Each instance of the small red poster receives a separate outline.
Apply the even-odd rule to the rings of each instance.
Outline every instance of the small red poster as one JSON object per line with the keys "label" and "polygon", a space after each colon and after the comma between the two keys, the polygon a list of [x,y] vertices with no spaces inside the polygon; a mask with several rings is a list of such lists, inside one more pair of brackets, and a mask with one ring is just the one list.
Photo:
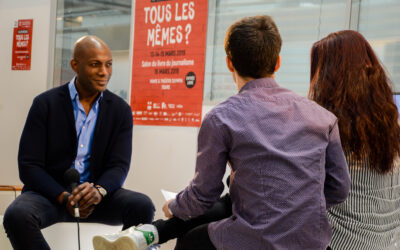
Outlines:
{"label": "small red poster", "polygon": [[23,20],[19,20],[15,22],[14,29],[13,39],[12,60],[12,70],[30,70],[31,66],[31,57],[32,37],[33,23],[33,19],[25,19]]}
{"label": "small red poster", "polygon": [[182,126],[200,127],[201,122],[201,115],[203,94],[205,59],[205,51],[207,28],[207,22],[208,0],[198,0],[194,1],[182,0],[142,0],[136,1],[132,73],[131,98],[131,103],[134,119],[134,124],[145,125]]}

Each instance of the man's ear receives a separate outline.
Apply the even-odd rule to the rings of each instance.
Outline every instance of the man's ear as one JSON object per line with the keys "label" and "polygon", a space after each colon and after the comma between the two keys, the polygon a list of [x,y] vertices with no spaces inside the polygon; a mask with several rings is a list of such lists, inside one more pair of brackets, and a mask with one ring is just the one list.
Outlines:
{"label": "man's ear", "polygon": [[70,64],[71,68],[75,71],[73,72],[77,72],[78,67],[78,63],[75,59],[71,59]]}
{"label": "man's ear", "polygon": [[227,67],[230,72],[234,72],[234,68],[232,62],[229,58],[230,57],[226,56],[226,63]]}
{"label": "man's ear", "polygon": [[281,65],[281,57],[279,54],[278,56],[275,68],[274,72],[277,72],[279,69]]}

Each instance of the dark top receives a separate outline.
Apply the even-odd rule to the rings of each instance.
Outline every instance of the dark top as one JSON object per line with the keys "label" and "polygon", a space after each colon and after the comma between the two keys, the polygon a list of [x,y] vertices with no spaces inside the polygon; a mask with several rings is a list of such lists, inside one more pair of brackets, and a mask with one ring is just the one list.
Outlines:
{"label": "dark top", "polygon": [[[22,134],[19,147],[18,162],[20,178],[24,185],[23,191],[30,190],[38,192],[51,199],[56,199],[58,195],[64,191],[67,185],[63,181],[63,174],[69,168],[76,157],[77,151],[77,136],[72,104],[67,83],[65,85],[46,91],[35,98],[29,112]],[[121,187],[127,175],[130,165],[132,146],[132,113],[129,105],[122,99],[116,95],[106,90],[100,103],[100,108],[95,129],[90,160],[90,180],[106,189],[109,194]]]}

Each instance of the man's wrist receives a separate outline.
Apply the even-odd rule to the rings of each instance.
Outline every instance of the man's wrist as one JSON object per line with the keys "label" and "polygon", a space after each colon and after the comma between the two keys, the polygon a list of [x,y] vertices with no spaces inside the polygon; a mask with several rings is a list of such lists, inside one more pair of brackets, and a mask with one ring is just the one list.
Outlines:
{"label": "man's wrist", "polygon": [[167,209],[169,213],[173,216],[174,215],[171,210],[169,206],[169,205],[168,203]]}
{"label": "man's wrist", "polygon": [[174,215],[171,209],[170,208],[171,203],[175,200],[173,199],[172,199],[168,201],[167,204],[167,209],[169,213],[173,216],[174,216]]}
{"label": "man's wrist", "polygon": [[98,201],[94,202],[94,205],[98,205],[104,198],[107,194],[107,192],[103,187],[99,185],[95,185],[94,187],[97,191],[99,193],[100,197]]}
{"label": "man's wrist", "polygon": [[102,186],[98,185],[95,185],[95,187],[98,191],[102,197],[103,199],[107,194],[106,188],[105,190]]}

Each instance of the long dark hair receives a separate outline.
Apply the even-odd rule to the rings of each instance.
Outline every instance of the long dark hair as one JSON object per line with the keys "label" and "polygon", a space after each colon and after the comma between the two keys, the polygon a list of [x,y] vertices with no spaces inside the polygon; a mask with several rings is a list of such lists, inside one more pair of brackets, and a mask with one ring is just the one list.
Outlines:
{"label": "long dark hair", "polygon": [[333,113],[337,116],[342,144],[344,150],[350,152],[359,160],[368,158],[370,167],[381,173],[387,173],[393,169],[394,163],[400,152],[400,128],[398,124],[398,111],[393,99],[393,93],[391,87],[391,83],[373,50],[364,37],[356,31],[346,30],[330,34],[321,40],[313,44],[311,51],[311,83],[308,97]]}

